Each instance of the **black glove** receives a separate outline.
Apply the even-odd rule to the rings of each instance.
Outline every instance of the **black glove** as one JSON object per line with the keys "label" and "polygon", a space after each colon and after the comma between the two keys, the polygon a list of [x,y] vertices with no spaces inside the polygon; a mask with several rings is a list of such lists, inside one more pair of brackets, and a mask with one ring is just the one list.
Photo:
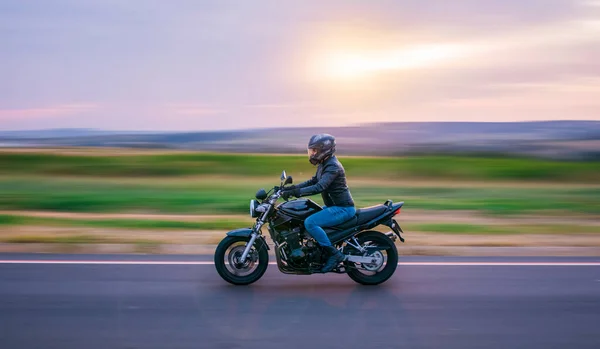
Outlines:
{"label": "black glove", "polygon": [[282,198],[287,201],[290,196],[299,197],[299,189],[293,189],[285,188],[281,195]]}
{"label": "black glove", "polygon": [[279,191],[281,189],[283,191],[292,190],[297,188],[293,185],[290,186],[284,187],[285,186],[279,187],[281,186],[275,186],[274,188],[275,192]]}

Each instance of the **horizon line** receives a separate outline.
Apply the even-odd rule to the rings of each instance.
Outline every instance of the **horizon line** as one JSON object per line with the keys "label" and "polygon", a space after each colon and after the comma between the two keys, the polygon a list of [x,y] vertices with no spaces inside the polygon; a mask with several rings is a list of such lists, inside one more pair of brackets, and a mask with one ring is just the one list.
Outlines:
{"label": "horizon line", "polygon": [[357,128],[381,125],[402,124],[497,124],[512,124],[571,123],[600,123],[600,119],[596,120],[592,120],[580,119],[576,120],[560,119],[549,119],[547,120],[532,120],[510,121],[387,121],[364,123],[356,123],[344,125],[330,126],[320,126],[316,125],[310,126],[282,126],[249,128],[225,129],[197,129],[185,130],[181,129],[171,130],[151,130],[129,129],[112,129],[84,127],[64,127],[36,129],[0,129],[0,132],[6,133],[11,132],[37,132],[60,131],[89,131],[112,132],[162,133],[193,133],[216,132],[235,132],[250,131],[271,130],[296,129],[333,128],[331,129],[342,128]]}

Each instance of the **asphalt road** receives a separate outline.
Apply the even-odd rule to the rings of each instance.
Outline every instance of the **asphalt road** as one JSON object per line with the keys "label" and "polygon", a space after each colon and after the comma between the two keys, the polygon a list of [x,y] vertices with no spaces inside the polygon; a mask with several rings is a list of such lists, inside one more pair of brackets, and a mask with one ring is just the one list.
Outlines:
{"label": "asphalt road", "polygon": [[[211,258],[180,256],[127,256],[0,255],[0,348],[87,348],[314,348],[600,348],[600,258],[402,258],[396,274],[385,284],[375,287],[360,286],[344,275],[291,276],[281,274],[273,264],[262,279],[250,287],[235,287],[222,281],[211,264],[184,264]],[[102,261],[107,264],[89,264],[89,260]],[[151,260],[156,264],[142,264]]]}

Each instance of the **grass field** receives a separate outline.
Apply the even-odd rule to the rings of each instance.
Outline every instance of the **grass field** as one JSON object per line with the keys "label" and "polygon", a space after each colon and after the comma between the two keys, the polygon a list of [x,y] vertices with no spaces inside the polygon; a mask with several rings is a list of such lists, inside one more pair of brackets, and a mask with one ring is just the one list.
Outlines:
{"label": "grass field", "polygon": [[[247,206],[257,189],[277,186],[281,169],[293,176],[296,183],[310,178],[316,169],[306,161],[306,156],[249,155],[157,152],[81,151],[76,155],[53,151],[0,151],[0,242],[20,243],[88,244],[127,243],[143,246],[151,246],[173,240],[188,243],[213,243],[222,237],[220,232],[252,225]],[[548,161],[536,159],[433,156],[429,157],[380,158],[341,157],[347,172],[350,187],[357,206],[363,207],[382,203],[386,200],[405,201],[402,226],[417,242],[439,244],[441,235],[459,238],[458,242],[447,240],[443,244],[502,245],[520,244],[512,237],[522,235],[527,244],[534,244],[536,240],[523,236],[555,236],[559,244],[569,243],[565,236],[579,237],[573,244],[586,245],[600,230],[600,162]],[[215,236],[189,237],[187,232],[215,231]],[[201,218],[165,219],[171,215]],[[139,218],[123,218],[123,214],[136,214]],[[411,212],[419,212],[419,219],[411,219]],[[321,205],[320,195],[310,197]],[[103,217],[85,218],[85,214],[95,214]]]}
{"label": "grass field", "polygon": [[[0,210],[30,210],[76,212],[136,212],[159,213],[230,214],[244,214],[248,212],[249,201],[259,188],[277,184],[277,180],[245,180],[238,183],[234,180],[200,179],[180,183],[176,180],[117,181],[99,178],[63,178],[55,177],[42,177],[0,178]],[[406,209],[451,210],[470,210],[495,215],[530,213],[577,214],[600,214],[600,187],[562,187],[558,185],[543,187],[497,187],[493,185],[474,187],[440,187],[423,184],[358,184],[353,186],[350,182],[353,197],[359,207],[383,203],[387,199],[406,202]],[[317,202],[322,203],[320,195],[310,197]]]}
{"label": "grass field", "polygon": [[[25,153],[5,151],[0,153],[0,175],[86,176],[99,177],[172,177],[196,175],[220,175],[251,177],[276,177],[283,169],[293,175],[305,177],[314,172],[314,168],[308,163],[305,155],[294,156],[188,153],[132,155],[120,155],[116,151],[114,156],[98,155],[88,156],[45,153]],[[489,180],[550,181],[600,183],[600,162],[551,161],[535,159],[445,156],[385,157],[380,158],[366,157],[340,157],[350,178],[411,179]]]}

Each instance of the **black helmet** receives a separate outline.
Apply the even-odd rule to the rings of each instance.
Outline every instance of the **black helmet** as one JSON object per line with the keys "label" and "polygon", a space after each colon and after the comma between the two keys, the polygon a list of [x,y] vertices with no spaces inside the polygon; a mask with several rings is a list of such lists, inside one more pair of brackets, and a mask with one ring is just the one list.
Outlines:
{"label": "black helmet", "polygon": [[312,136],[309,141],[308,146],[308,150],[309,160],[311,164],[316,165],[335,153],[336,147],[335,137],[331,135],[327,134],[318,134]]}

